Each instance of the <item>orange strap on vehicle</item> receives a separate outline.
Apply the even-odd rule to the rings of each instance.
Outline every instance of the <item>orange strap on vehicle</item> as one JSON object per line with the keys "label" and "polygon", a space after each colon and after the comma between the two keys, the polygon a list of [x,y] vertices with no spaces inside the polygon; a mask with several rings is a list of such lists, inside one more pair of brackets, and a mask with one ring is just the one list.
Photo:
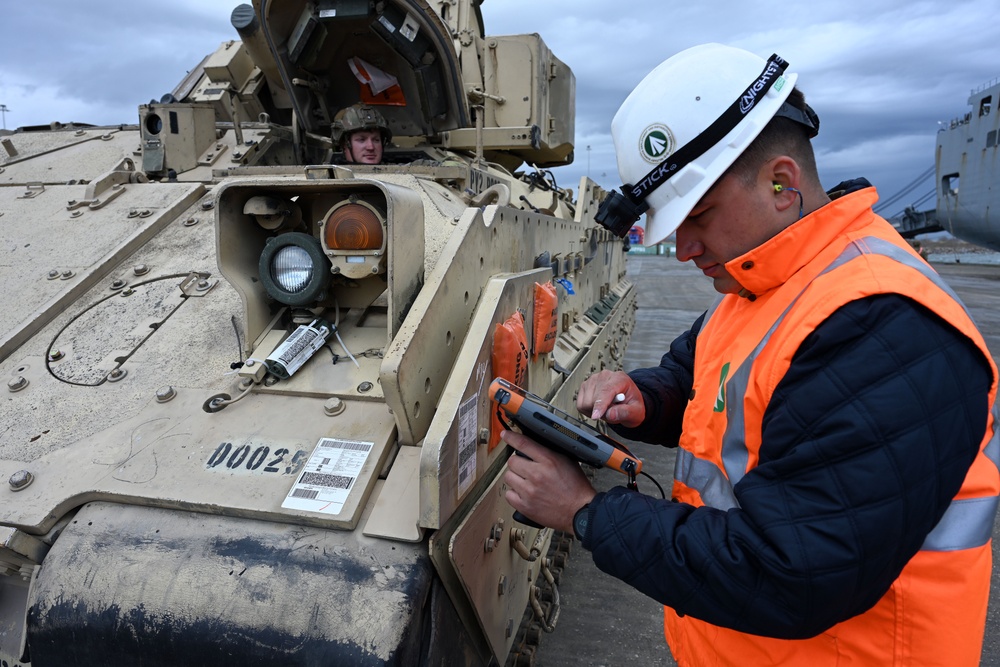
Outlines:
{"label": "orange strap on vehicle", "polygon": [[[491,360],[494,377],[501,377],[513,384],[522,387],[526,385],[528,366],[528,343],[524,325],[524,319],[520,312],[515,312],[504,324],[497,324],[495,328]],[[503,428],[493,410],[492,414],[489,445],[488,451],[492,451],[500,441],[500,433]]]}
{"label": "orange strap on vehicle", "polygon": [[534,291],[533,352],[535,356],[553,351],[558,331],[558,295],[554,284],[550,283],[543,284],[535,283]]}

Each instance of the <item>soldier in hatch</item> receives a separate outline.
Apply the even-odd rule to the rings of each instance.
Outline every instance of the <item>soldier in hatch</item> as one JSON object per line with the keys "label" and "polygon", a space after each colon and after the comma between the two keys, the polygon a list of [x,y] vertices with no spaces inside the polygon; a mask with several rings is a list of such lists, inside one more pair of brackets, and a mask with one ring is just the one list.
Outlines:
{"label": "soldier in hatch", "polygon": [[332,138],[335,146],[343,151],[345,163],[381,165],[385,145],[389,143],[392,136],[385,119],[374,107],[357,103],[340,111],[336,116],[332,126]]}

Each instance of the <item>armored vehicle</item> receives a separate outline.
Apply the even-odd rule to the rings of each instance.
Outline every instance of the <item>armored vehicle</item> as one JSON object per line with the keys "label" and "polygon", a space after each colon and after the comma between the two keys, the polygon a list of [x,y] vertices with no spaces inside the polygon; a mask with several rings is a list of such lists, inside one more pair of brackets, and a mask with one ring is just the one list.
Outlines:
{"label": "armored vehicle", "polygon": [[[573,161],[575,77],[537,35],[486,36],[477,0],[256,0],[231,14],[239,39],[222,43],[162,99],[139,106],[138,123],[104,128],[74,124],[21,128],[0,138],[0,230],[4,308],[0,312],[0,576],[0,665],[420,665],[531,664],[533,639],[556,622],[559,574],[572,537],[514,521],[501,479],[510,450],[501,442],[487,390],[493,377],[502,375],[569,412],[582,379],[601,368],[617,368],[634,323],[634,289],[626,278],[624,244],[592,221],[605,192],[585,177],[575,192],[557,186],[549,169]],[[378,112],[391,136],[380,165],[347,164],[331,133],[339,111],[359,104]]]}

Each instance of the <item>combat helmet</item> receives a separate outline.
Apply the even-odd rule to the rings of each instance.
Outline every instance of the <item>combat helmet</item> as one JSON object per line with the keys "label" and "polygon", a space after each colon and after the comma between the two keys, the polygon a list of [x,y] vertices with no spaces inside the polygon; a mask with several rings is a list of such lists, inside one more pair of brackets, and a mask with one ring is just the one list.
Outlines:
{"label": "combat helmet", "polygon": [[332,124],[332,139],[335,146],[342,147],[342,141],[352,133],[361,130],[379,130],[382,140],[383,146],[387,145],[391,139],[392,133],[385,119],[374,107],[363,104],[356,104],[338,111]]}

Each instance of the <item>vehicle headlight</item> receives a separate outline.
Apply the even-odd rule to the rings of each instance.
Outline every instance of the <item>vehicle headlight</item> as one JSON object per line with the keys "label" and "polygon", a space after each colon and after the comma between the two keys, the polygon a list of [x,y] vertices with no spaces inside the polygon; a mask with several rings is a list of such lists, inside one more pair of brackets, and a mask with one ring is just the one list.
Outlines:
{"label": "vehicle headlight", "polygon": [[386,234],[386,222],[383,214],[369,202],[353,197],[340,202],[331,208],[324,217],[322,223],[324,248],[335,273],[339,273],[348,278],[357,279],[385,272]]}
{"label": "vehicle headlight", "polygon": [[368,250],[381,250],[384,240],[383,227],[376,212],[369,206],[359,203],[349,203],[334,208],[328,215],[325,227],[325,239],[327,247],[335,251]]}
{"label": "vehicle headlight", "polygon": [[331,275],[329,261],[324,254],[320,241],[312,236],[297,232],[290,232],[268,239],[259,260],[258,269],[261,281],[268,294],[276,300],[287,305],[296,306],[310,305],[325,298]]}

